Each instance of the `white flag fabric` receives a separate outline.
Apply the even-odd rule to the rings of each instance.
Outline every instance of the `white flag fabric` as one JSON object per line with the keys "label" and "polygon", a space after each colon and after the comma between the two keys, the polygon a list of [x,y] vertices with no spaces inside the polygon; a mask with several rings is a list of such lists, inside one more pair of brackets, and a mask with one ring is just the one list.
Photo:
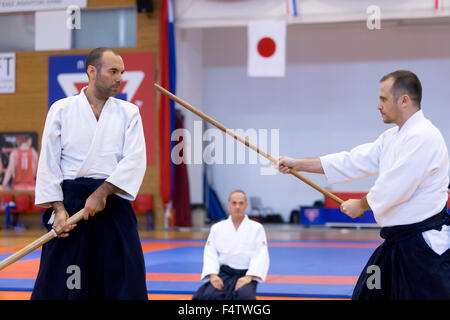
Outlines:
{"label": "white flag fabric", "polygon": [[253,21],[248,23],[248,76],[253,77],[285,77],[286,35],[286,21],[275,21],[269,20],[267,21]]}

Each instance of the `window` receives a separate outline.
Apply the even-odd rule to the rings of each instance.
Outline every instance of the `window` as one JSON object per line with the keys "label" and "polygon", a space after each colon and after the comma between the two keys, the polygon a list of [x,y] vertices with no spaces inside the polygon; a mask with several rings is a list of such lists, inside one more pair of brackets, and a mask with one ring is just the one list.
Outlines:
{"label": "window", "polygon": [[[69,32],[67,36],[67,45],[59,49],[65,49],[70,44],[70,49],[82,49],[93,48],[102,46],[113,47],[136,47],[137,19],[137,15],[135,6],[130,8],[103,9],[82,10],[80,16],[80,29],[74,29]],[[36,23],[35,12],[28,12],[26,13],[0,14],[0,52],[32,51],[36,50]],[[58,22],[43,20],[47,28],[57,27]],[[62,28],[66,28],[65,22],[64,18]],[[60,48],[49,48],[49,50],[55,50]]]}
{"label": "window", "polygon": [[30,51],[33,51],[35,47],[35,16],[33,11],[29,13],[0,14],[0,52]]}
{"label": "window", "polygon": [[137,30],[136,13],[136,8],[131,8],[110,9],[92,10],[81,10],[81,20],[80,29],[73,29],[72,34],[72,48],[76,49],[87,48],[93,48],[102,46],[113,47],[132,47],[136,46],[136,34]]}

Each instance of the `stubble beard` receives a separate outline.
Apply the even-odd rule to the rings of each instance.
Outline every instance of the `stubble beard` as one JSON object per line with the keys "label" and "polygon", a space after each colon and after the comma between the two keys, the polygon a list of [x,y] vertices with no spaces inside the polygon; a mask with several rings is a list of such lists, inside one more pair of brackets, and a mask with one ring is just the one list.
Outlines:
{"label": "stubble beard", "polygon": [[116,89],[114,88],[115,84],[109,86],[104,83],[99,71],[97,78],[95,82],[95,87],[98,93],[101,98],[108,99],[109,97],[117,95],[119,88]]}

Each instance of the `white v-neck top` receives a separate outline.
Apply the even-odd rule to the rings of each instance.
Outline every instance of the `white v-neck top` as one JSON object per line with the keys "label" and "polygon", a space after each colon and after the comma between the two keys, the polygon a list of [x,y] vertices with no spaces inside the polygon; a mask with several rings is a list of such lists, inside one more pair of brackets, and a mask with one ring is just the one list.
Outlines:
{"label": "white v-neck top", "polygon": [[105,102],[98,122],[85,95],[83,87],[81,94],[59,100],[52,105],[48,113],[43,134],[36,183],[36,198],[35,203],[39,205],[48,206],[50,202],[64,200],[61,186],[63,179],[73,179],[81,177],[104,179],[122,190],[118,195],[129,200],[134,200],[142,182],[146,168],[146,150],[141,117],[137,106],[125,101],[111,97]]}
{"label": "white v-neck top", "polygon": [[367,200],[379,225],[383,227],[410,224],[422,221],[436,214],[442,210],[448,199],[449,172],[449,160],[446,144],[440,132],[429,120],[424,117],[423,113],[420,109],[406,121],[400,130],[398,126],[389,129],[382,133],[375,142],[360,145],[349,152],[342,152],[328,155],[320,158],[328,183],[332,184],[350,181],[377,174],[378,177],[374,185],[367,194]]}
{"label": "white v-neck top", "polygon": [[218,222],[212,226],[204,250],[203,268],[201,278],[203,279],[211,274],[218,274],[221,265],[226,265],[234,269],[248,269],[245,275],[251,275],[257,277],[255,280],[259,282],[264,281],[267,275],[269,267],[269,258],[266,235],[263,226],[259,223],[249,219],[247,214],[236,231],[231,218]]}

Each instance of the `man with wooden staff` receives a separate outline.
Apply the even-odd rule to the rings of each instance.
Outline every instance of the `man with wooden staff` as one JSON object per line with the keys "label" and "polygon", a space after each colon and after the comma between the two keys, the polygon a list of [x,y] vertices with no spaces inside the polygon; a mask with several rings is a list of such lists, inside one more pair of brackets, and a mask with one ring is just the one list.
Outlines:
{"label": "man with wooden staff", "polygon": [[430,121],[425,118],[421,109],[422,86],[419,80],[413,72],[399,70],[391,73],[383,77],[380,82],[380,94],[377,108],[380,112],[384,123],[392,123],[397,125],[383,132],[375,142],[361,145],[348,152],[335,153],[314,159],[296,159],[285,157],[279,157],[278,168],[282,173],[288,173],[289,169],[324,174],[330,184],[350,181],[378,174],[377,180],[366,196],[361,199],[352,199],[341,203],[341,211],[354,218],[361,216],[366,210],[372,210],[377,223],[382,227],[380,234],[385,240],[376,250],[361,273],[353,293],[352,299],[450,299],[450,219],[447,211],[449,158],[445,142],[440,132]]}
{"label": "man with wooden staff", "polygon": [[[43,246],[40,267],[31,299],[147,299],[144,258],[137,229],[137,221],[129,200],[134,200],[142,182],[146,167],[146,156],[142,122],[138,108],[129,102],[113,98],[118,93],[124,70],[122,57],[109,48],[96,48],[88,56],[85,64],[90,83],[78,95],[59,100],[52,105],[48,113],[43,134],[41,152],[38,167],[36,187],[36,205],[48,207],[43,221],[56,230],[63,230],[59,237],[51,240]],[[77,224],[66,224],[66,218],[84,208],[84,219]]]}

